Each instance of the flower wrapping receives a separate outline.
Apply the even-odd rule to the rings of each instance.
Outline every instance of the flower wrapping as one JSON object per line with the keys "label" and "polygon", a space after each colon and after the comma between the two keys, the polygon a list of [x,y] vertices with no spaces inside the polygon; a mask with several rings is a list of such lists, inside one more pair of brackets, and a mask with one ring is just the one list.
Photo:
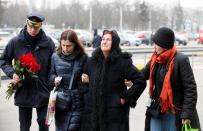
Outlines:
{"label": "flower wrapping", "polygon": [[[22,80],[23,80],[28,77],[32,77],[37,78],[37,73],[40,69],[40,64],[38,64],[35,58],[32,53],[26,53],[28,54],[24,54],[21,56],[16,60],[15,59],[14,66],[15,72],[19,77]],[[13,94],[14,92],[15,94],[16,89],[22,85],[21,82],[22,81],[17,82],[16,82],[12,81],[14,82],[9,83],[8,88],[6,92],[7,93],[6,98],[9,99]]]}
{"label": "flower wrapping", "polygon": [[45,123],[46,125],[50,126],[52,122],[54,119],[55,111],[55,107],[57,94],[56,87],[54,87],[54,88],[50,93],[49,101],[48,106],[46,118]]}

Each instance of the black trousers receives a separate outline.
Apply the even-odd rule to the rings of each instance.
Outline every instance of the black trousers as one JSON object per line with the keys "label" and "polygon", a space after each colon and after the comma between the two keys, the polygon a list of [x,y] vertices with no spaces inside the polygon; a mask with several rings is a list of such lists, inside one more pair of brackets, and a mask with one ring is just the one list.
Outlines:
{"label": "black trousers", "polygon": [[[32,109],[34,108],[23,107],[19,107],[19,117],[20,127],[20,131],[30,131],[30,129],[32,118]],[[47,128],[49,127],[45,125],[45,122],[47,110],[47,106],[43,106],[43,107],[36,108],[37,116],[37,120],[39,127],[39,131],[46,131],[50,130]]]}

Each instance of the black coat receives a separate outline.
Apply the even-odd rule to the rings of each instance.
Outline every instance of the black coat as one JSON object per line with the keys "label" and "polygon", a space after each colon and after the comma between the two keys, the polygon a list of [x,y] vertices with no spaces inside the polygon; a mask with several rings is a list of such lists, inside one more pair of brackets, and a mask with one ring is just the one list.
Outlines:
{"label": "black coat", "polygon": [[13,59],[17,59],[24,54],[31,52],[32,52],[37,61],[40,65],[41,66],[40,70],[37,75],[38,75],[38,78],[36,78],[26,79],[22,81],[22,86],[18,88],[16,92],[14,97],[15,99],[15,105],[25,107],[38,107],[40,106],[47,105],[50,91],[51,90],[48,85],[48,75],[50,67],[51,57],[51,56],[55,49],[55,46],[53,42],[50,37],[46,36],[46,35],[42,29],[34,40],[27,34],[26,27],[22,29],[19,35],[11,39],[5,48],[4,52],[0,58],[0,65],[5,74],[11,78],[12,78],[13,75],[15,71],[13,67],[12,66],[12,61]]}
{"label": "black coat", "polygon": [[[192,69],[190,65],[188,57],[181,53],[177,52],[175,56],[174,63],[174,69],[171,77],[171,81],[173,97],[173,103],[175,107],[176,115],[176,119],[177,131],[181,130],[182,125],[181,122],[183,118],[189,118],[191,121],[191,126],[194,128],[199,128],[200,130],[200,125],[198,116],[196,108],[197,98],[197,88]],[[159,72],[160,78],[160,79],[156,81],[157,85],[162,85],[167,69],[165,65],[158,65],[159,67],[157,71],[155,72]],[[147,80],[149,79],[149,73],[150,69],[149,62],[143,70],[142,70]],[[147,116],[146,125],[146,131],[147,131],[147,127],[149,127],[149,123],[148,123],[150,118],[151,117]]]}
{"label": "black coat", "polygon": [[[82,126],[82,131],[92,131],[90,130],[97,131],[129,131],[129,110],[131,104],[130,99],[136,95],[135,88],[139,88],[143,89],[146,85],[146,82],[143,77],[139,70],[138,71],[132,63],[131,55],[122,53],[118,55],[113,55],[105,60],[101,51],[99,47],[93,54],[93,57],[88,60],[87,65],[87,72],[86,72],[89,76],[90,80],[89,85],[89,92],[85,96],[85,109]],[[124,83],[124,79],[130,80],[135,84],[128,90]],[[124,105],[120,104],[120,98],[124,98],[126,102]]]}
{"label": "black coat", "polygon": [[[52,56],[51,62],[50,79],[50,85],[53,86],[55,77],[60,76],[62,77],[62,80],[59,86],[57,87],[59,91],[64,91],[68,90],[71,77],[73,69],[74,61],[76,65],[75,68],[75,72],[73,80],[72,89],[71,89],[73,94],[72,99],[72,105],[70,111],[64,112],[61,111],[56,108],[55,118],[56,128],[57,131],[61,131],[61,130],[65,131],[69,130],[73,130],[75,131],[79,129],[81,121],[82,103],[82,101],[79,89],[80,89],[80,84],[79,82],[81,78],[81,75],[83,72],[84,65],[86,61],[87,57],[86,55],[81,56],[81,57],[76,59],[75,57],[71,56],[66,56],[62,54],[58,55],[59,54],[55,53]],[[57,99],[56,102],[57,104]]]}

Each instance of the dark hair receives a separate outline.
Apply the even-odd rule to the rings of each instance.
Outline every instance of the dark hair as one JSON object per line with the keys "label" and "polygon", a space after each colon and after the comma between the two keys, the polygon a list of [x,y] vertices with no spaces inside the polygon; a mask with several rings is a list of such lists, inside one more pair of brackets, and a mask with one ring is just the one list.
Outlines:
{"label": "dark hair", "polygon": [[112,44],[111,51],[110,55],[116,56],[114,55],[120,55],[121,53],[121,49],[119,45],[120,41],[120,38],[117,32],[115,31],[117,30],[104,30],[102,35],[102,39],[104,35],[107,34],[111,34],[112,38]]}
{"label": "dark hair", "polygon": [[76,57],[77,58],[85,54],[84,49],[78,38],[76,33],[72,30],[67,30],[63,31],[60,38],[60,42],[59,46],[57,50],[57,53],[60,55],[62,52],[61,41],[64,40],[68,40],[74,45],[74,49],[72,55]]}
{"label": "dark hair", "polygon": [[102,36],[102,37],[106,34],[111,34],[112,36],[113,32],[109,30],[104,30]]}

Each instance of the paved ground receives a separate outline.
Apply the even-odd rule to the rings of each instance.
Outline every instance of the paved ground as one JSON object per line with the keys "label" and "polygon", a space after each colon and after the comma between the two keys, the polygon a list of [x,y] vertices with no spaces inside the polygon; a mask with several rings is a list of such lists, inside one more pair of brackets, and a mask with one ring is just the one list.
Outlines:
{"label": "paved ground", "polygon": [[[6,100],[5,97],[5,93],[6,87],[9,81],[7,80],[2,80],[1,84],[0,93],[0,104],[1,102],[0,109],[0,131],[19,131],[18,113],[17,108],[17,107],[13,105],[13,98],[9,99],[11,100]],[[137,105],[135,109],[131,109],[130,116],[130,131],[143,131],[144,127],[144,120],[145,116],[144,116],[146,108],[145,107],[148,96],[147,92],[149,91],[147,90],[145,90],[145,91],[140,98]],[[203,83],[202,79],[203,75],[203,57],[199,57],[201,58],[195,58],[194,61],[193,67],[198,89],[198,100],[197,107],[199,114],[201,124],[203,127]],[[36,121],[36,113],[37,112],[33,111],[33,117],[31,131],[37,131],[38,129],[38,127]],[[52,124],[51,128],[50,126],[50,131],[54,131],[54,124]],[[134,58],[134,61],[135,65],[138,61],[138,64],[140,64],[140,60],[138,60],[136,63],[136,58]]]}

